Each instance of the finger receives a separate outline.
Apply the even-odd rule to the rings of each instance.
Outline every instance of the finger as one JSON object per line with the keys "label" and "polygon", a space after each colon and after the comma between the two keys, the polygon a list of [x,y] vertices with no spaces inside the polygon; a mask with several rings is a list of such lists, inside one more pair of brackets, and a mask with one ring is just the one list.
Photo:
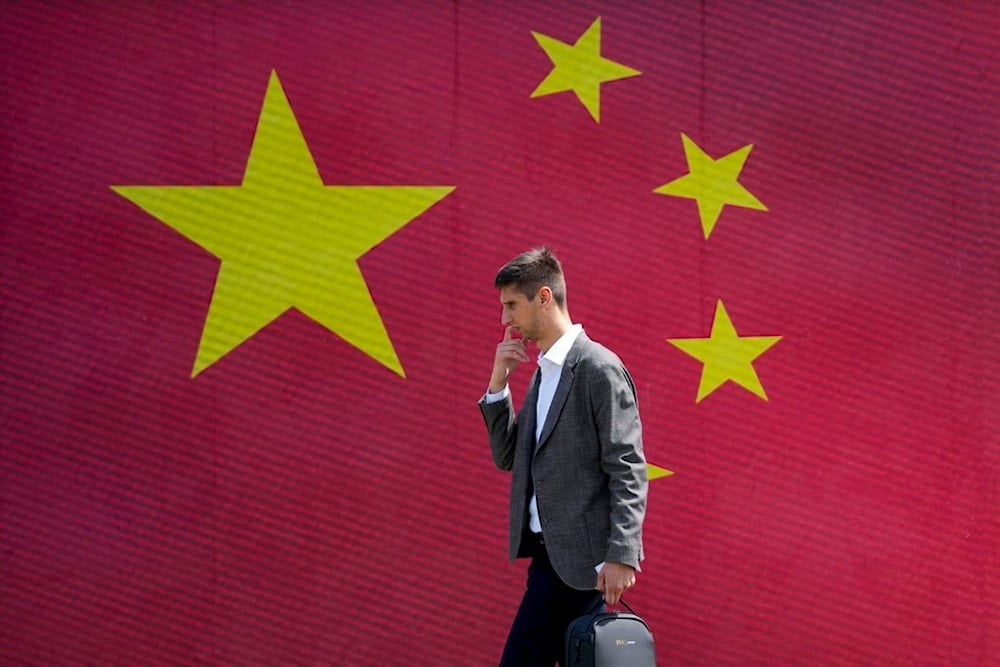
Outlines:
{"label": "finger", "polygon": [[501,343],[497,345],[497,355],[517,361],[527,361],[528,359],[527,354],[523,347],[514,341],[511,342]]}
{"label": "finger", "polygon": [[528,361],[528,357],[526,349],[523,342],[517,339],[504,342],[498,345],[498,349],[511,354],[521,361]]}
{"label": "finger", "polygon": [[615,590],[613,584],[609,581],[604,581],[600,589],[604,594],[604,599],[607,604],[612,604],[613,598],[614,600]]}
{"label": "finger", "polygon": [[513,326],[506,326],[504,333],[503,342],[512,341],[512,336]]}

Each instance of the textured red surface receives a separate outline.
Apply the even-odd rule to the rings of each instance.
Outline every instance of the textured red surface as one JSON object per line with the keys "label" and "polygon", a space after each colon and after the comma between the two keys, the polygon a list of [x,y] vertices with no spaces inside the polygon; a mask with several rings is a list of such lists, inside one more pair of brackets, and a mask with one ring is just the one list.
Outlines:
{"label": "textured red surface", "polygon": [[[0,5],[0,166],[2,313],[0,337],[0,662],[7,664],[258,664],[483,665],[496,659],[522,586],[524,565],[505,563],[507,476],[493,469],[476,405],[501,331],[492,274],[505,259],[537,242],[551,243],[567,267],[572,316],[624,358],[639,387],[649,461],[677,472],[651,484],[645,569],[629,602],[652,623],[663,664],[1000,664],[998,368],[998,13],[987,3],[670,3],[501,3],[91,3],[36,3]],[[325,184],[450,184],[456,191],[361,258],[361,268],[408,377],[401,378],[298,312],[287,313],[192,380],[190,373],[219,264],[209,253],[111,191],[111,184],[239,185],[270,72],[277,71]],[[727,207],[707,242],[692,201],[651,193],[685,172],[682,131],[715,158],[754,144],[740,181],[769,207],[767,212]],[[754,363],[770,401],[729,383],[695,404],[701,366],[665,339],[707,336],[719,297],[741,335],[781,335],[782,340]],[[600,15],[603,54],[643,73],[602,87],[599,125],[571,93],[528,98],[551,66],[531,30],[571,43]]]}

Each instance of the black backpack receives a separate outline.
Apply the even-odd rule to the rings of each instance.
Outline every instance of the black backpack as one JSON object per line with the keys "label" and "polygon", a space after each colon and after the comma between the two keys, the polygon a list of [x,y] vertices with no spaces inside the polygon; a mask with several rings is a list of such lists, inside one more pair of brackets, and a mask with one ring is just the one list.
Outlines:
{"label": "black backpack", "polygon": [[571,622],[567,629],[565,640],[565,656],[564,667],[655,667],[655,648],[652,634],[646,622],[636,614],[626,602],[620,601],[631,613],[607,611],[602,599],[598,600],[587,613]]}

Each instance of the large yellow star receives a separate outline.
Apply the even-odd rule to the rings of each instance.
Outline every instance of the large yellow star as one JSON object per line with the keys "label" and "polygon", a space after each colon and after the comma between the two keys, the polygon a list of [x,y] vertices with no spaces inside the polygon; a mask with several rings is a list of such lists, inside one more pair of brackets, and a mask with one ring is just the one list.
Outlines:
{"label": "large yellow star", "polygon": [[191,376],[195,376],[293,306],[401,376],[406,376],[358,265],[359,258],[453,190],[452,186],[328,186],[324,184],[276,74],[272,72],[241,186],[112,186],[113,190],[195,242],[222,260]]}
{"label": "large yellow star", "polygon": [[577,41],[571,45],[534,31],[533,36],[555,66],[533,92],[531,98],[572,90],[596,122],[600,122],[600,84],[606,82],[636,76],[641,72],[608,59],[601,57],[601,19],[599,16]]}
{"label": "large yellow star", "polygon": [[781,336],[738,336],[721,299],[717,303],[710,338],[667,339],[672,344],[704,364],[696,401],[700,401],[729,379],[767,401],[768,399],[752,363],[755,359],[781,339]]}
{"label": "large yellow star", "polygon": [[682,133],[682,140],[689,169],[689,173],[655,189],[654,193],[696,199],[705,239],[708,240],[725,204],[766,211],[766,207],[737,180],[753,146],[750,144],[715,161],[686,135]]}

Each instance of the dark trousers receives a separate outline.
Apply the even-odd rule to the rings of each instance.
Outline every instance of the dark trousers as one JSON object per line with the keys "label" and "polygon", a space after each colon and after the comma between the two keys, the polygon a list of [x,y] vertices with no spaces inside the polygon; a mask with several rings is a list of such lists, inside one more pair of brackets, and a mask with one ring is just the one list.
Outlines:
{"label": "dark trousers", "polygon": [[526,589],[520,606],[512,624],[500,662],[500,667],[552,667],[563,660],[565,630],[571,621],[587,612],[603,594],[596,590],[582,591],[571,588],[562,581],[553,569],[544,545],[536,540],[533,557],[528,570]]}

